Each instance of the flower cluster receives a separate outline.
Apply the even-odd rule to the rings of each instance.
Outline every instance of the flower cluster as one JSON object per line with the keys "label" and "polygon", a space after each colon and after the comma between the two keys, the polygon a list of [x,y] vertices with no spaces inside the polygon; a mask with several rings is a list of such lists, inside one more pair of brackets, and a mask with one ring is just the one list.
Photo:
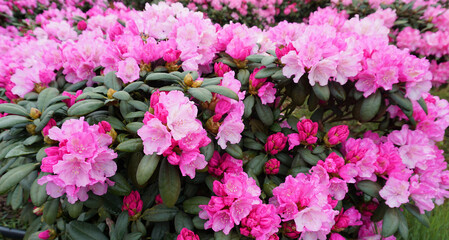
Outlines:
{"label": "flower cluster", "polygon": [[138,130],[138,134],[142,139],[144,147],[144,153],[147,155],[155,154],[167,156],[169,163],[173,165],[179,165],[182,175],[185,176],[195,177],[195,170],[204,168],[207,164],[203,154],[201,154],[199,148],[207,145],[211,141],[206,132],[202,127],[201,123],[196,119],[198,110],[196,106],[180,91],[172,91],[170,92],[154,92],[151,97],[151,108],[153,113],[147,112],[144,119],[144,126]]}
{"label": "flower cluster", "polygon": [[42,159],[41,172],[53,173],[39,179],[38,183],[42,185],[46,183],[46,189],[48,194],[54,198],[60,197],[66,192],[69,202],[73,203],[79,200],[84,201],[88,199],[87,191],[91,190],[95,195],[102,195],[106,193],[108,186],[115,184],[107,178],[115,174],[117,168],[116,164],[113,160],[117,157],[116,153],[107,147],[112,143],[112,139],[109,135],[102,133],[99,125],[90,126],[83,118],[66,120],[60,128],[54,127],[47,131],[49,138],[59,142],[59,146],[47,148],[45,151],[48,156]]}

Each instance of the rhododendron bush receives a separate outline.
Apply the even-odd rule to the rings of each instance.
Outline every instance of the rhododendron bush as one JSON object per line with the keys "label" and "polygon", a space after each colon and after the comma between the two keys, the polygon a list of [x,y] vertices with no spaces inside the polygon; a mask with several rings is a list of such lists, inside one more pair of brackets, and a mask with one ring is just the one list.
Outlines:
{"label": "rhododendron bush", "polygon": [[385,239],[408,238],[408,225],[403,212],[409,212],[425,225],[429,224],[427,214],[449,197],[449,173],[442,151],[437,146],[449,124],[449,103],[429,93],[435,78],[430,60],[412,54],[409,48],[401,49],[391,43],[388,9],[373,16],[350,16],[333,8],[324,8],[312,13],[306,23],[289,23],[285,21],[263,28],[231,22],[220,26],[200,12],[195,12],[178,3],[147,4],[142,11],[134,10],[116,2],[107,7],[89,2],[92,8],[78,9],[75,2],[66,8],[53,7],[38,14],[24,26],[1,27],[0,70],[1,97],[0,110],[0,194],[8,194],[7,203],[14,209],[22,209],[22,220],[28,226],[25,239],[292,239]]}

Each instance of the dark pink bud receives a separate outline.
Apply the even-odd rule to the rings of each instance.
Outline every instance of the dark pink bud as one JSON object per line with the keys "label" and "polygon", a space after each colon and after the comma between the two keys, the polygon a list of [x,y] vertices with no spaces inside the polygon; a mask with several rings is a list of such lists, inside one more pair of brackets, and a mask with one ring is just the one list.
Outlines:
{"label": "dark pink bud", "polygon": [[107,133],[111,131],[111,124],[110,126],[109,122],[105,121],[102,121],[98,123],[99,127],[99,133]]}
{"label": "dark pink bud", "polygon": [[128,211],[129,216],[133,216],[141,212],[143,203],[140,197],[140,196],[139,192],[135,191],[132,191],[129,195],[124,197],[122,209],[122,211]]}
{"label": "dark pink bud", "polygon": [[331,146],[334,146],[340,143],[345,142],[349,135],[349,130],[347,125],[341,125],[333,127],[332,127],[327,134],[325,138],[325,142]]}
{"label": "dark pink bud", "polygon": [[170,49],[164,53],[163,58],[166,62],[170,63],[177,62],[179,60],[181,53],[181,51],[179,50]]}
{"label": "dark pink bud", "polygon": [[43,136],[47,136],[49,132],[49,131],[52,127],[56,126],[56,121],[54,119],[50,119],[46,126],[42,129],[42,132]]}
{"label": "dark pink bud", "polygon": [[150,107],[153,108],[155,107],[153,106],[159,102],[160,91],[158,90],[156,91],[155,92],[151,94],[150,101]]}
{"label": "dark pink bud", "polygon": [[259,68],[255,68],[251,75],[250,76],[249,80],[250,84],[251,87],[255,90],[259,89],[267,79],[268,78],[264,78],[258,79],[260,78],[255,78],[255,76],[260,70],[265,68],[265,66],[263,66]]}
{"label": "dark pink bud", "polygon": [[292,43],[289,43],[287,46],[279,48],[276,48],[275,52],[278,59],[280,59],[284,56],[289,52],[293,50],[295,50],[295,51],[297,50],[293,47]]}
{"label": "dark pink bud", "polygon": [[195,234],[195,233],[190,230],[186,228],[183,228],[178,236],[177,235],[177,240],[200,240],[199,236]]}
{"label": "dark pink bud", "polygon": [[279,132],[278,133],[270,135],[267,139],[265,146],[265,151],[270,154],[274,155],[283,150],[285,147],[287,140],[287,138],[283,133]]}
{"label": "dark pink bud", "polygon": [[324,162],[320,160],[318,163],[318,165],[322,166],[328,173],[337,173],[338,171],[345,163],[343,158],[339,156],[334,152],[332,152],[326,159]]}
{"label": "dark pink bud", "polygon": [[77,27],[78,30],[83,31],[87,28],[87,23],[83,20],[82,20],[78,22]]}
{"label": "dark pink bud", "polygon": [[296,230],[296,226],[294,221],[292,219],[291,221],[285,222],[282,223],[282,228],[284,235],[290,238],[291,238],[295,239],[299,237],[301,233],[297,231]]}
{"label": "dark pink bud", "polygon": [[38,237],[41,239],[49,239],[51,235],[50,232],[50,230],[46,230],[44,231],[39,233]]}
{"label": "dark pink bud", "polygon": [[74,104],[75,104],[76,101],[77,103],[76,98],[79,96],[83,93],[82,90],[78,90],[75,94],[75,95],[72,94],[68,92],[63,91],[62,96],[67,96],[71,98],[69,99],[62,100],[69,108]]}
{"label": "dark pink bud", "polygon": [[280,163],[277,159],[273,158],[269,160],[265,163],[265,167],[264,169],[266,174],[270,175],[274,175],[278,173],[279,171]]}
{"label": "dark pink bud", "polygon": [[160,194],[159,194],[155,197],[155,201],[156,205],[158,205],[163,203],[163,201]]}
{"label": "dark pink bud", "polygon": [[313,122],[309,119],[305,119],[297,123],[297,127],[299,136],[299,141],[304,145],[310,145],[316,143],[317,139],[316,135],[318,131],[318,123]]}
{"label": "dark pink bud", "polygon": [[217,62],[219,63],[215,63],[214,68],[215,74],[219,77],[223,77],[224,74],[232,70],[231,69],[228,65],[227,65],[221,62]]}

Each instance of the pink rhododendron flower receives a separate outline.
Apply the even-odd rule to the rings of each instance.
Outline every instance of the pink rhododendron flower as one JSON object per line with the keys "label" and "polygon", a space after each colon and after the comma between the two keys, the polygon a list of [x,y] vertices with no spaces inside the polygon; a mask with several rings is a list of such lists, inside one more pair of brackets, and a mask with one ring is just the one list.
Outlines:
{"label": "pink rhododendron flower", "polygon": [[177,240],[200,240],[199,236],[195,234],[195,233],[190,230],[186,228],[183,228],[178,236],[177,235]]}
{"label": "pink rhododendron flower", "polygon": [[43,231],[38,234],[39,239],[49,239],[51,237],[50,232],[50,230],[46,229],[48,230]]}
{"label": "pink rhododendron flower", "polygon": [[325,138],[325,142],[326,140],[328,144],[332,146],[342,143],[348,138],[349,134],[349,130],[347,125],[337,125],[339,126],[332,127],[326,135]]}
{"label": "pink rhododendron flower", "polygon": [[47,183],[47,194],[55,198],[67,193],[69,203],[73,203],[79,200],[84,201],[88,199],[87,191],[92,190],[94,194],[99,195],[105,194],[108,186],[114,184],[107,178],[114,175],[117,168],[116,164],[113,160],[118,156],[113,150],[107,147],[112,143],[112,138],[108,135],[99,131],[99,125],[90,126],[82,117],[81,119],[71,119],[64,122],[61,128],[55,127],[51,128],[48,132],[48,137],[53,140],[59,141],[59,147],[51,147],[46,149],[47,157],[43,158],[41,168],[42,172],[49,172],[55,174],[45,176],[39,179],[38,183],[41,185]]}
{"label": "pink rhododendron flower", "polygon": [[136,215],[140,213],[142,211],[142,207],[143,203],[140,197],[140,195],[138,191],[132,191],[129,195],[124,197],[123,202],[122,211],[128,211],[128,215],[131,217]]}
{"label": "pink rhododendron flower", "polygon": [[189,175],[193,180],[196,169],[202,169],[208,165],[199,149],[209,144],[211,140],[207,135],[206,131],[202,128],[201,123],[196,119],[198,110],[194,104],[180,91],[172,91],[168,92],[154,92],[150,104],[153,108],[154,114],[147,112],[144,119],[144,126],[137,131],[143,142],[145,155],[155,154],[167,156],[169,163],[173,165],[179,165],[183,176]]}
{"label": "pink rhododendron flower", "polygon": [[56,126],[56,122],[52,117],[47,124],[42,130],[42,134],[43,136],[47,136],[49,132],[49,131],[52,127]]}
{"label": "pink rhododendron flower", "polygon": [[246,173],[242,172],[238,173],[225,173],[221,182],[217,181],[214,181],[213,189],[216,196],[212,196],[208,204],[198,206],[203,209],[199,214],[200,218],[207,220],[205,224],[205,229],[212,228],[215,232],[220,231],[227,235],[234,226],[240,224],[241,221],[250,214],[253,205],[261,204],[259,197],[261,190],[256,184],[254,179],[248,177]]}
{"label": "pink rhododendron flower", "polygon": [[132,82],[138,79],[139,79],[140,75],[139,76],[140,71],[140,67],[139,66],[134,58],[126,58],[125,60],[118,62],[118,69],[117,76],[122,79],[123,82],[126,83]]}
{"label": "pink rhododendron flower", "polygon": [[390,177],[385,185],[379,192],[380,196],[386,200],[386,204],[391,208],[399,207],[403,204],[409,202],[409,198],[408,200],[410,194],[408,190],[409,186],[409,182],[407,181],[401,180],[395,179],[397,178]]}
{"label": "pink rhododendron flower", "polygon": [[245,236],[254,238],[257,240],[268,240],[271,236],[277,232],[280,227],[281,218],[276,214],[276,209],[273,205],[267,204],[259,204],[257,205],[253,205],[251,211],[248,216],[242,219],[240,226],[240,233]]}
{"label": "pink rhododendron flower", "polygon": [[231,69],[228,65],[227,65],[221,62],[219,62],[214,64],[214,70],[215,74],[219,77],[223,77],[224,74],[232,70]]}
{"label": "pink rhododendron flower", "polygon": [[238,160],[234,158],[227,153],[223,154],[223,156],[220,156],[220,155],[216,150],[208,163],[208,172],[212,175],[216,177],[222,177],[224,173],[238,173],[243,171],[243,167],[242,169],[243,164],[241,160]]}
{"label": "pink rhododendron flower", "polygon": [[314,144],[317,140],[316,133],[317,135],[318,127],[318,123],[313,122],[309,119],[305,119],[303,120],[298,122],[297,125],[298,133],[293,133],[288,135],[289,149],[290,150],[299,145],[299,144],[308,145]]}

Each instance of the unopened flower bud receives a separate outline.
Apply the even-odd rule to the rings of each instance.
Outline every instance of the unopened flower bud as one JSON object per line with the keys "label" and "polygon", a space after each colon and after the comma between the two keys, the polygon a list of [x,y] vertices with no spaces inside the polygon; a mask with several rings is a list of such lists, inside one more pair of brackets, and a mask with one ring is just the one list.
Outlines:
{"label": "unopened flower bud", "polygon": [[32,107],[30,111],[30,114],[31,118],[36,119],[40,117],[41,116],[41,112],[36,108]]}
{"label": "unopened flower bud", "polygon": [[283,133],[279,132],[278,133],[270,135],[267,139],[265,146],[265,151],[270,154],[274,155],[283,150],[285,147],[287,140],[287,138]]}
{"label": "unopened flower bud", "polygon": [[50,240],[55,239],[56,235],[56,234],[55,230],[51,229],[48,229],[44,231],[39,233],[38,237],[40,238],[38,239],[46,239]]}
{"label": "unopened flower bud", "polygon": [[213,117],[212,117],[208,119],[206,123],[206,129],[210,131],[211,133],[216,134],[218,133],[219,128],[221,124],[219,122],[215,122],[213,119]]}
{"label": "unopened flower bud", "polygon": [[294,221],[292,219],[291,221],[285,222],[282,223],[282,230],[285,236],[289,237],[290,238],[295,239],[299,237],[301,233],[297,231],[296,230],[296,225]]}
{"label": "unopened flower bud", "polygon": [[156,205],[163,204],[163,201],[160,194],[159,194],[155,197],[155,201]]}
{"label": "unopened flower bud", "polygon": [[229,72],[230,70],[231,72],[231,68],[227,65],[221,62],[219,62],[214,64],[214,70],[215,74],[219,77],[223,77],[225,73]]}
{"label": "unopened flower bud", "polygon": [[83,31],[87,28],[87,23],[83,20],[82,20],[78,22],[77,27],[78,30]]}
{"label": "unopened flower bud", "polygon": [[122,211],[128,211],[128,215],[131,217],[137,216],[136,217],[140,216],[140,213],[142,210],[143,203],[140,197],[140,196],[139,192],[135,191],[132,191],[129,195],[124,197],[122,209]]}
{"label": "unopened flower bud", "polygon": [[33,209],[33,213],[37,216],[41,216],[43,213],[43,207],[34,207]]}
{"label": "unopened flower bud", "polygon": [[194,83],[192,75],[189,73],[184,77],[184,82],[187,86],[191,87],[193,84]]}
{"label": "unopened flower bud", "polygon": [[347,125],[340,125],[331,128],[324,138],[324,141],[327,146],[330,147],[334,146],[340,143],[343,143],[348,138],[349,134],[349,130]]}
{"label": "unopened flower bud", "polygon": [[26,125],[26,128],[27,132],[31,134],[31,135],[35,135],[36,134],[35,130],[36,128],[36,124],[35,126],[32,122],[31,124]]}
{"label": "unopened flower bud", "polygon": [[279,171],[280,163],[277,159],[273,158],[269,160],[265,163],[265,166],[264,170],[266,174],[271,175],[276,175]]}
{"label": "unopened flower bud", "polygon": [[192,85],[193,88],[197,88],[201,86],[203,82],[203,80],[197,79],[199,80],[195,80]]}
{"label": "unopened flower bud", "polygon": [[113,95],[116,91],[117,93],[117,91],[111,88],[109,88],[107,92],[107,95],[108,99],[113,99]]}

